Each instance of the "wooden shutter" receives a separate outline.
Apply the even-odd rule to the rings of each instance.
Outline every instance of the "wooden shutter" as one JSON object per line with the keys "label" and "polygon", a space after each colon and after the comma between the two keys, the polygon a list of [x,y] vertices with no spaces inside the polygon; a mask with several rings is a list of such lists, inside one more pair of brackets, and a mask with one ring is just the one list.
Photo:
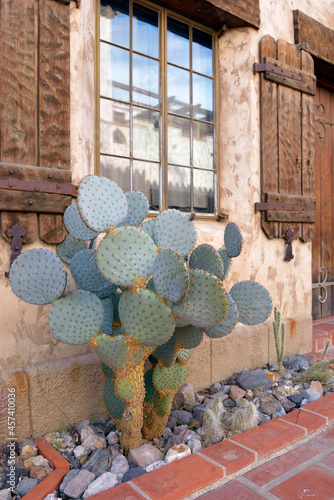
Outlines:
{"label": "wooden shutter", "polygon": [[260,65],[255,65],[255,70],[260,71],[261,169],[261,203],[255,206],[261,211],[262,227],[266,235],[270,238],[284,237],[289,227],[294,231],[294,238],[299,238],[304,241],[312,241],[316,216],[316,200],[314,194],[314,127],[313,98],[316,86],[312,56],[304,51],[299,51],[297,46],[282,40],[276,40],[267,34],[260,42]]}
{"label": "wooden shutter", "polygon": [[24,242],[31,242],[38,236],[48,243],[56,243],[62,241],[67,233],[62,221],[62,214],[75,194],[74,186],[71,186],[70,153],[70,6],[51,0],[0,0],[0,191],[1,235],[9,241],[6,231],[16,222],[28,231]]}

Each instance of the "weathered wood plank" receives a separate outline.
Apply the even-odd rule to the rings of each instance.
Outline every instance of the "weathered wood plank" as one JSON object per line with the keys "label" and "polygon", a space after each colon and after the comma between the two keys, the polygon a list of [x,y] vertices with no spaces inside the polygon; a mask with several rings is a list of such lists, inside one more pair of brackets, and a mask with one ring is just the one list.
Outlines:
{"label": "weathered wood plank", "polygon": [[10,207],[11,211],[33,212],[42,213],[63,213],[67,207],[71,202],[72,197],[64,195],[42,193],[22,191],[12,191],[4,189],[0,189],[0,210],[6,210]]}
{"label": "weathered wood plank", "polygon": [[334,31],[311,18],[303,13],[299,10],[294,10],[294,30],[296,43],[308,43],[308,51],[313,55],[329,63],[334,64]]}
{"label": "weathered wood plank", "polygon": [[[265,192],[278,192],[278,148],[277,125],[277,85],[265,79],[263,73],[260,76],[260,109],[261,143],[261,201],[265,202]],[[276,40],[267,34],[260,42],[260,61],[263,62],[265,57],[276,57]],[[274,238],[278,237],[278,223],[268,223],[265,218],[265,213],[261,213],[261,222],[262,228],[268,238]]]}
{"label": "weathered wood plank", "polygon": [[44,214],[39,214],[39,233],[40,239],[49,244],[56,244],[62,242],[65,238],[67,234],[67,231],[63,221],[63,216],[58,214],[54,215]]}
{"label": "weathered wood plank", "polygon": [[39,51],[39,118],[40,132],[39,149],[39,164],[46,167],[53,166],[70,168],[70,57],[69,18],[70,12],[68,6],[49,0],[40,1],[39,21],[40,28]]}
{"label": "weathered wood plank", "polygon": [[67,184],[71,182],[71,171],[64,169],[54,168],[38,167],[30,165],[26,165],[10,163],[0,163],[0,180],[12,180],[37,181],[58,182]]}
{"label": "weathered wood plank", "polygon": [[273,203],[277,204],[304,207],[306,211],[270,210],[266,211],[266,219],[269,221],[278,221],[283,222],[288,221],[289,223],[302,222],[315,222],[317,218],[316,207],[316,198],[313,196],[304,196],[288,194],[266,193],[266,201],[269,203]]}
{"label": "weathered wood plank", "polygon": [[24,163],[34,163],[36,159],[36,123],[35,116],[36,102],[35,79],[35,21],[34,0],[0,0],[0,86],[1,90],[0,97],[0,111],[1,115],[0,130],[0,161]]}
{"label": "weathered wood plank", "polygon": [[265,72],[265,78],[269,80],[290,88],[297,90],[303,93],[309,94],[313,96],[316,94],[316,77],[312,74],[306,71],[302,71],[295,67],[285,63],[269,57],[265,57],[264,62],[272,65],[276,68],[290,73],[295,74],[303,79],[303,81],[295,80],[286,76],[277,74],[269,70]]}
{"label": "weathered wood plank", "polygon": [[0,215],[1,219],[1,235],[7,242],[12,243],[12,238],[7,237],[7,230],[13,227],[13,225],[17,224],[26,230],[26,236],[22,240],[23,243],[32,243],[38,239],[37,213],[28,213],[14,212],[2,211]]}

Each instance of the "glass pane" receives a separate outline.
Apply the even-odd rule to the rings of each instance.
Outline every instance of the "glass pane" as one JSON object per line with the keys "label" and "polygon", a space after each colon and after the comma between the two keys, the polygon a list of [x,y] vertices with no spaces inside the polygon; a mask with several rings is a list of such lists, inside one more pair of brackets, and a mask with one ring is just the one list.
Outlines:
{"label": "glass pane", "polygon": [[213,76],[213,66],[212,43],[212,35],[209,34],[195,28],[193,28],[192,56],[193,60],[193,71],[205,74],[209,76]]}
{"label": "glass pane", "polygon": [[159,161],[160,157],[159,151],[160,151],[160,113],[149,109],[133,107],[133,155],[138,158]]}
{"label": "glass pane", "polygon": [[194,74],[193,75],[193,118],[209,121],[213,121],[213,81],[208,78]]}
{"label": "glass pane", "polygon": [[189,212],[191,211],[191,169],[182,167],[168,166],[168,207],[178,209]]}
{"label": "glass pane", "polygon": [[190,112],[190,74],[188,71],[184,70],[168,65],[167,83],[168,91],[168,111],[179,114],[189,116]]}
{"label": "glass pane", "polygon": [[131,190],[130,181],[130,160],[126,159],[112,157],[108,157],[101,155],[100,160],[100,175],[108,178],[112,180],[118,184],[125,192]]}
{"label": "glass pane", "polygon": [[177,164],[182,165],[190,165],[190,120],[187,119],[169,115],[168,118],[168,162]]}
{"label": "glass pane", "polygon": [[207,213],[214,213],[214,173],[206,171],[193,169],[193,178],[194,200],[194,211],[198,212]]}
{"label": "glass pane", "polygon": [[167,17],[167,58],[168,62],[187,68],[189,68],[189,26],[186,24],[170,17]]}
{"label": "glass pane", "polygon": [[148,105],[156,108],[159,104],[159,62],[133,53],[133,101],[139,103]]}
{"label": "glass pane", "polygon": [[158,20],[158,12],[137,4],[133,4],[133,39],[132,44],[134,51],[141,52],[152,57],[159,58],[159,43]]}
{"label": "glass pane", "polygon": [[143,192],[148,199],[150,204],[150,210],[160,210],[160,165],[156,164],[134,161],[133,164],[133,189]]}
{"label": "glass pane", "polygon": [[101,0],[100,15],[100,39],[126,47],[129,47],[129,0]]}
{"label": "glass pane", "polygon": [[129,116],[129,105],[102,99],[100,101],[100,149],[101,153],[112,154],[123,156],[129,156],[130,152],[130,139]]}
{"label": "glass pane", "polygon": [[214,160],[213,137],[213,126],[209,124],[197,122],[193,122],[193,165],[196,167],[208,169],[214,169]]}
{"label": "glass pane", "polygon": [[108,45],[105,43],[101,42],[100,47],[100,81],[101,95],[107,97],[127,101],[129,101],[129,51]]}

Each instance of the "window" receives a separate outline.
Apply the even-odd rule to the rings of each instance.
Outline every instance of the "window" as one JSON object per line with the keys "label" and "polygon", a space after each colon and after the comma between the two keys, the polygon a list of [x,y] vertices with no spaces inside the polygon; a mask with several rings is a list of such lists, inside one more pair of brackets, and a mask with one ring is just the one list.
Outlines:
{"label": "window", "polygon": [[196,212],[209,215],[215,213],[217,156],[216,148],[215,57],[215,38],[212,32],[163,8],[146,3],[137,3],[132,0],[101,0],[100,5],[100,167],[100,174],[115,181],[126,191],[134,189],[144,192],[149,199],[151,212],[168,208],[176,208],[186,212]]}

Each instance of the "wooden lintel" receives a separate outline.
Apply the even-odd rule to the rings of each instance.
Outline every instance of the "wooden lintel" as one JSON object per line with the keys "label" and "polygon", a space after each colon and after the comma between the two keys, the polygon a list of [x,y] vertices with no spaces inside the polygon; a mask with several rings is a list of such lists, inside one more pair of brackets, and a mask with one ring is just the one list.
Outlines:
{"label": "wooden lintel", "polygon": [[0,162],[0,180],[13,180],[34,181],[71,183],[71,172],[69,169],[50,167],[45,167],[8,163]]}
{"label": "wooden lintel", "polygon": [[297,44],[306,42],[308,45],[308,50],[311,54],[328,63],[334,64],[334,31],[298,10],[294,10],[294,25],[295,41]]}

